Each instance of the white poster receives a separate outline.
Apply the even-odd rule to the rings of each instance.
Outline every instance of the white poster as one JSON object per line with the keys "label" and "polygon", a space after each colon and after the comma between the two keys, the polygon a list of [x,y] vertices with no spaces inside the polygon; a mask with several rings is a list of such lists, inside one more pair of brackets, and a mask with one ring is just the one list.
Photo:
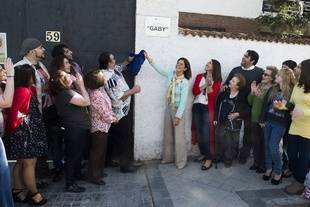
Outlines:
{"label": "white poster", "polygon": [[145,19],[145,31],[146,35],[151,36],[163,37],[167,37],[170,35],[171,23],[171,18],[163,17],[159,17],[147,16]]}
{"label": "white poster", "polygon": [[4,64],[4,60],[7,56],[7,44],[6,37],[6,33],[0,33],[0,64]]}

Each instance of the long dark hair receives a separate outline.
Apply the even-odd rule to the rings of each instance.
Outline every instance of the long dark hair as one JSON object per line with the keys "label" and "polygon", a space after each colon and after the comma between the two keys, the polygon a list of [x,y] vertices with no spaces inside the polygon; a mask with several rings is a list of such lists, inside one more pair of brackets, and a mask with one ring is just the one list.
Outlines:
{"label": "long dark hair", "polygon": [[190,63],[185,57],[182,57],[178,59],[177,62],[181,60],[183,60],[185,65],[185,68],[188,69],[184,71],[184,77],[189,80],[190,79],[192,75]]}
{"label": "long dark hair", "polygon": [[220,62],[214,59],[211,59],[213,69],[212,72],[213,81],[222,81],[221,65]]}
{"label": "long dark hair", "polygon": [[301,72],[298,84],[299,87],[304,87],[304,93],[309,93],[310,91],[310,59],[307,59],[301,62]]}
{"label": "long dark hair", "polygon": [[[51,62],[49,66],[49,69],[48,69],[51,76],[52,76],[59,70],[63,70],[64,66],[64,59],[66,59],[70,62],[68,58],[63,55],[59,55],[59,56],[54,57]],[[73,70],[71,65],[70,72],[72,75],[76,75],[76,73],[74,69]]]}
{"label": "long dark hair", "polygon": [[31,86],[32,85],[32,81],[31,80],[35,81],[35,75],[34,70],[29,64],[25,64],[23,65],[17,66],[14,68],[15,72],[15,77],[14,82],[15,88],[20,87],[27,87],[27,88]]}
{"label": "long dark hair", "polygon": [[99,65],[100,69],[107,69],[108,65],[111,60],[110,56],[111,56],[112,53],[107,51],[105,51],[101,53],[99,57]]}

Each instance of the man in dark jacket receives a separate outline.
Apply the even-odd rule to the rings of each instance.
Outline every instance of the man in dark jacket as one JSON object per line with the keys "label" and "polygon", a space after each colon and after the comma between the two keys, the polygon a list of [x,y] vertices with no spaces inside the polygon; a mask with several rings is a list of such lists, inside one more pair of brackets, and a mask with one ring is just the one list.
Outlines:
{"label": "man in dark jacket", "polygon": [[[259,56],[257,52],[252,50],[247,50],[243,57],[242,58],[241,65],[232,69],[232,70],[229,74],[225,82],[223,87],[227,87],[229,83],[229,82],[235,74],[239,73],[243,75],[244,76],[246,81],[245,86],[240,91],[246,98],[249,93],[250,93],[251,89],[251,83],[255,80],[257,84],[261,81],[262,75],[264,71],[263,69],[256,66],[257,62],[258,62]],[[251,146],[251,116],[249,113],[244,119],[244,126],[243,145],[242,149],[240,151],[239,157],[239,161],[241,164],[245,164],[250,154]],[[244,102],[246,104],[248,104],[247,100],[245,97]]]}

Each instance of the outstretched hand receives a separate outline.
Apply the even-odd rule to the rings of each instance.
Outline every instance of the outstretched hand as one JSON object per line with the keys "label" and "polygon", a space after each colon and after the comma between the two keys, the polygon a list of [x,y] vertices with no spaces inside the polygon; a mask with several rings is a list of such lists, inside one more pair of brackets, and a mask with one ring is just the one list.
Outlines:
{"label": "outstretched hand", "polygon": [[145,50],[144,53],[144,55],[148,62],[151,63],[152,63],[153,60],[152,59]]}

